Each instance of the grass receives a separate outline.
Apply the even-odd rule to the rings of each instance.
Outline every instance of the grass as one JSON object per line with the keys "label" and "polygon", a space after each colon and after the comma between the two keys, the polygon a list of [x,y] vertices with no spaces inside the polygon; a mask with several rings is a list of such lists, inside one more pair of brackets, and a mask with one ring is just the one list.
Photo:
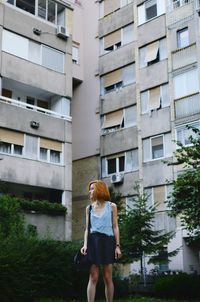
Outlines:
{"label": "grass", "polygon": [[[114,300],[114,302],[116,301],[117,302],[192,302],[188,300],[184,300],[168,299],[157,299],[145,297],[146,298],[134,298]],[[41,299],[34,302],[82,302],[84,301],[72,300],[68,300],[70,301],[57,299],[56,300],[48,299]],[[102,300],[97,300],[97,302],[105,302]],[[196,300],[196,302],[200,302],[198,301]],[[195,302],[193,299],[192,301]]]}

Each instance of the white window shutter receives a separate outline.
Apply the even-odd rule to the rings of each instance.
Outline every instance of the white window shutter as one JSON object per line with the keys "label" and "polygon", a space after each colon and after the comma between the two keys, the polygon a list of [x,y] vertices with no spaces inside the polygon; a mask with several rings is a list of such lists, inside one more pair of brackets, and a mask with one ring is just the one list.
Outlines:
{"label": "white window shutter", "polygon": [[144,23],[145,23],[146,19],[145,14],[145,5],[143,4],[139,6],[138,7],[138,25],[140,25]]}
{"label": "white window shutter", "polygon": [[143,142],[143,158],[144,162],[152,160],[151,159],[150,144],[150,139],[144,139]]}
{"label": "white window shutter", "polygon": [[165,12],[165,1],[161,0],[157,0],[157,14],[158,16],[164,14]]}

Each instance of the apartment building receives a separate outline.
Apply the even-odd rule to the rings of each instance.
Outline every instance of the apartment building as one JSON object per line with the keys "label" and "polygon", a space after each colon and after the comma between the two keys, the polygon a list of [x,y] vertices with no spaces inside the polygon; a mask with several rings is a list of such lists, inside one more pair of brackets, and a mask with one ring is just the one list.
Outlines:
{"label": "apartment building", "polygon": [[[179,219],[175,219],[168,216],[165,201],[172,188],[170,183],[176,176],[180,169],[164,165],[162,160],[173,160],[173,153],[176,149],[175,139],[180,140],[184,145],[188,144],[189,131],[185,128],[188,123],[200,127],[199,76],[199,22],[200,2],[195,0],[148,0],[104,0],[100,1],[81,1],[81,7],[83,14],[84,29],[90,36],[90,44],[83,40],[83,81],[75,89],[72,107],[74,127],[73,140],[73,183],[74,237],[79,238],[83,237],[85,206],[88,202],[86,186],[87,182],[95,178],[102,178],[109,186],[113,186],[115,190],[121,192],[124,202],[129,204],[134,193],[133,189],[135,181],[139,181],[143,188],[149,195],[149,204],[158,203],[155,221],[155,229],[176,231],[176,236],[166,249],[170,250],[180,247],[178,255],[172,259],[169,264],[159,266],[159,270],[176,270],[190,273],[194,271],[200,272],[199,257],[199,249],[187,244],[187,234],[181,225]],[[86,83],[84,77],[90,69],[90,78],[86,76]],[[137,271],[137,265],[133,264],[132,269]],[[100,49],[97,52],[97,37]],[[148,271],[154,267],[148,266]]]}
{"label": "apartment building", "polygon": [[[72,158],[71,153],[72,148],[70,103],[72,95],[72,58],[71,54],[72,42],[71,36],[72,32],[72,8],[67,1],[39,0],[5,0],[0,2],[0,48],[1,52],[0,69],[0,158],[0,180],[6,188],[6,192],[29,199],[40,199],[61,203],[67,207],[67,214],[60,222],[59,227],[55,217],[49,218],[45,227],[45,217],[40,217],[38,224],[39,231],[44,232],[44,228],[48,228],[49,232],[53,232],[54,238],[61,239],[71,239],[71,196],[72,192],[71,177]],[[29,216],[32,225],[37,219]]]}

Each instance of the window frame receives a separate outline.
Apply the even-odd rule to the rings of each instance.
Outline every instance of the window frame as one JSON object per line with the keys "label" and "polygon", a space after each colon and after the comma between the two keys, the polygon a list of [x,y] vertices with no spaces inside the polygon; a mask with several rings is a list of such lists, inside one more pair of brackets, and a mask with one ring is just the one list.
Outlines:
{"label": "window frame", "polygon": [[[150,137],[150,149],[151,159],[152,161],[157,160],[163,159],[165,156],[165,146],[164,148],[165,143],[164,138],[164,134],[160,134],[162,135],[158,135],[156,136]],[[153,158],[153,147],[152,143],[153,139],[159,138],[157,137],[162,137],[163,145],[162,143],[163,149],[162,148],[163,152],[163,156],[159,157]]]}
{"label": "window frame", "polygon": [[[190,45],[189,38],[189,31],[188,27],[184,27],[184,28],[177,30],[177,48],[179,49],[184,48]],[[184,44],[184,40],[181,39],[181,34],[186,32],[187,33],[187,37],[186,40],[187,38],[186,44]]]}

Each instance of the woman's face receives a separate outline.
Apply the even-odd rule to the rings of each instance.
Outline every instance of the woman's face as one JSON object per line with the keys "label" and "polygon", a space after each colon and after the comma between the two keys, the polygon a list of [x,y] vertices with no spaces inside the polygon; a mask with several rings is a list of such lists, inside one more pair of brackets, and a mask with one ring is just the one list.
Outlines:
{"label": "woman's face", "polygon": [[95,191],[95,185],[93,182],[90,186],[89,191],[89,197],[91,200],[95,200],[95,193],[94,195]]}

